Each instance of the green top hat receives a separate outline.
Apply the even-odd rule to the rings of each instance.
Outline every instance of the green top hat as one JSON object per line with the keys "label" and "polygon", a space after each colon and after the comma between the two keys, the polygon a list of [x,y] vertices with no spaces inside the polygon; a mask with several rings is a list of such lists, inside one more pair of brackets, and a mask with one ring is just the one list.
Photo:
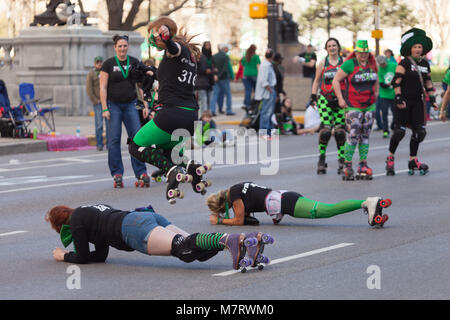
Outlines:
{"label": "green top hat", "polygon": [[425,31],[417,28],[412,28],[403,34],[401,40],[401,47],[400,51],[401,55],[405,57],[411,55],[411,49],[413,45],[417,44],[421,44],[423,47],[423,51],[422,55],[426,55],[433,48],[433,44],[431,38],[427,37]]}
{"label": "green top hat", "polygon": [[357,40],[355,48],[356,53],[357,52],[368,52],[370,51],[368,45],[368,41],[366,40]]}

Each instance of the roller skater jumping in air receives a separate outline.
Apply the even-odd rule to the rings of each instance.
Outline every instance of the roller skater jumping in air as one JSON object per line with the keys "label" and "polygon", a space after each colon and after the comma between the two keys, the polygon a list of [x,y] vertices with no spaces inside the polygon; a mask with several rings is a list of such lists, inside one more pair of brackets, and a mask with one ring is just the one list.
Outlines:
{"label": "roller skater jumping in air", "polygon": [[[191,182],[193,190],[204,195],[206,188],[212,184],[204,180],[202,176],[206,172],[202,171],[200,175],[192,175],[195,170],[191,170],[196,166],[201,165],[187,159],[183,154],[183,148],[178,148],[184,137],[173,139],[174,130],[185,129],[186,133],[192,137],[194,133],[194,123],[197,119],[198,106],[194,94],[194,87],[197,74],[197,61],[200,55],[200,51],[196,44],[190,42],[192,38],[183,33],[177,33],[178,28],[175,22],[167,17],[161,17],[149,23],[149,43],[156,48],[165,52],[156,74],[159,84],[158,97],[159,109],[152,120],[139,130],[129,145],[129,152],[134,158],[158,167],[166,178],[167,185],[166,192],[166,198],[171,204],[175,203],[176,198],[182,198],[183,194],[178,188],[179,183]],[[201,181],[205,181],[201,187],[197,187]],[[190,167],[185,168],[189,161]],[[211,165],[206,165],[210,171]]]}

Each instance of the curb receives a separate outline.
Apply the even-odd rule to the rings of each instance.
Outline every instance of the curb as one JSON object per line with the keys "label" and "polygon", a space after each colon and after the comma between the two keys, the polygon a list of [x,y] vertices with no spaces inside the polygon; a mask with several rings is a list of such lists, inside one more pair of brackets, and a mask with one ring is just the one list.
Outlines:
{"label": "curb", "polygon": [[42,140],[38,140],[24,139],[27,140],[32,140],[30,141],[15,141],[10,143],[0,144],[0,156],[2,156],[22,153],[41,152],[47,151],[47,142]]}

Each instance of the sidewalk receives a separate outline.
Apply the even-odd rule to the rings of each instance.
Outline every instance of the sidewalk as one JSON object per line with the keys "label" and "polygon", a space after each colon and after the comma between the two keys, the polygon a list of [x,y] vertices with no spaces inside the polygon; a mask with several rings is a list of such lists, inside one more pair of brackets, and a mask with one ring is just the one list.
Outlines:
{"label": "sidewalk", "polygon": [[[87,137],[90,145],[95,147],[95,139],[94,116],[75,116],[69,117],[55,114],[56,135],[63,136],[61,135],[76,136],[76,132],[78,125],[80,128],[80,136]],[[20,153],[41,152],[48,151],[47,142],[43,140],[24,139],[17,139],[0,137],[0,156],[10,155]],[[223,114],[218,114],[213,119],[216,123],[219,129],[233,128],[234,126],[238,126],[245,115],[245,111],[241,109],[243,97],[240,96],[233,97],[232,109],[235,115],[231,116],[227,116]],[[297,122],[303,123],[303,111],[294,111],[294,116]],[[126,143],[126,132],[123,127],[122,136],[123,143]]]}

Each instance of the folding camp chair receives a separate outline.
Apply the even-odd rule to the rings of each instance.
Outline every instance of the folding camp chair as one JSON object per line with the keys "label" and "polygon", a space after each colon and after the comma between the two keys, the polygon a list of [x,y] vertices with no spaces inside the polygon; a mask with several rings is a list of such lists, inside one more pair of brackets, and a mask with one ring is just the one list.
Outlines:
{"label": "folding camp chair", "polygon": [[29,131],[28,126],[33,120],[33,118],[25,118],[23,112],[22,106],[11,107],[9,98],[6,86],[3,80],[0,80],[0,133],[2,137],[19,137],[21,138],[29,136]]}
{"label": "folding camp chair", "polygon": [[25,106],[27,111],[32,114],[36,114],[39,120],[39,130],[42,134],[45,126],[49,128],[51,131],[55,131],[55,126],[53,110],[58,110],[61,107],[54,107],[44,108],[38,107],[36,103],[43,103],[52,101],[52,98],[48,99],[42,100],[35,98],[35,94],[34,85],[31,83],[20,83],[19,86],[19,94],[22,101],[21,103]]}

